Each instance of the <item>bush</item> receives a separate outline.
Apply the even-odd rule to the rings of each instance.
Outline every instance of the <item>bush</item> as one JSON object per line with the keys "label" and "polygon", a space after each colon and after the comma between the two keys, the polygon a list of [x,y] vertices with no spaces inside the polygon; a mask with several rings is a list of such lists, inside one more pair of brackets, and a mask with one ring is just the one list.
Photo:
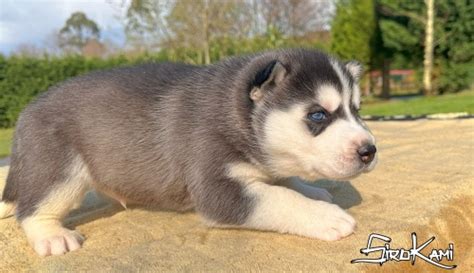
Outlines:
{"label": "bush", "polygon": [[92,59],[79,56],[67,56],[62,58],[52,57],[37,58],[27,57],[20,57],[14,56],[7,58],[0,56],[0,127],[6,128],[14,126],[19,114],[26,105],[35,97],[40,93],[45,91],[50,87],[66,79],[95,70],[134,64],[147,61],[160,61],[165,60],[164,55],[152,55],[144,54],[132,59],[122,56],[118,56],[108,59]]}
{"label": "bush", "polygon": [[445,93],[456,92],[469,88],[474,82],[474,63],[455,63],[443,61],[440,67],[440,74],[439,78],[436,82],[437,88],[441,94]]}

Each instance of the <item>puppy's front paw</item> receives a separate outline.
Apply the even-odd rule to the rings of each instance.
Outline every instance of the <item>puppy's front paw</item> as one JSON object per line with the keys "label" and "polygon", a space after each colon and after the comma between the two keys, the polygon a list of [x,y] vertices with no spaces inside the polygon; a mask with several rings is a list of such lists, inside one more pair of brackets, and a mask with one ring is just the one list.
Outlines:
{"label": "puppy's front paw", "polygon": [[351,234],[355,231],[356,225],[354,218],[347,213],[336,205],[320,202],[318,202],[318,207],[313,213],[312,221],[314,221],[311,228],[312,228],[309,235],[315,238],[327,241],[331,241],[338,240]]}

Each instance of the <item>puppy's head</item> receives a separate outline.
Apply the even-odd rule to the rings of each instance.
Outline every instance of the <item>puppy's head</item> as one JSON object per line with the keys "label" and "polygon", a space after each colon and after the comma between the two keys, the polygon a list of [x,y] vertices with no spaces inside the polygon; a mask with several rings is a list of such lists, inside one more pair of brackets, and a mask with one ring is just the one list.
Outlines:
{"label": "puppy's head", "polygon": [[377,161],[376,154],[375,138],[360,118],[358,112],[360,105],[360,94],[358,83],[363,68],[356,62],[343,63],[320,52],[307,50],[292,50],[278,52],[271,55],[263,56],[253,64],[257,67],[249,96],[253,104],[253,125],[266,166],[276,176],[297,176],[309,180],[324,178],[333,179],[344,179],[351,178],[373,169]]}

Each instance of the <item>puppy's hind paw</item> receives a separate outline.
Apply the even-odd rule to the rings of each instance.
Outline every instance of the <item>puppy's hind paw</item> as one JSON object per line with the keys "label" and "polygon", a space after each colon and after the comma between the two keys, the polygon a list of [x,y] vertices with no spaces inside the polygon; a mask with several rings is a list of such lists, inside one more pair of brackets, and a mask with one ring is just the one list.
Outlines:
{"label": "puppy's hind paw", "polygon": [[37,238],[32,242],[34,249],[38,255],[42,256],[57,255],[61,255],[81,248],[81,245],[84,240],[83,236],[77,232],[63,228],[63,230],[57,234],[52,236]]}

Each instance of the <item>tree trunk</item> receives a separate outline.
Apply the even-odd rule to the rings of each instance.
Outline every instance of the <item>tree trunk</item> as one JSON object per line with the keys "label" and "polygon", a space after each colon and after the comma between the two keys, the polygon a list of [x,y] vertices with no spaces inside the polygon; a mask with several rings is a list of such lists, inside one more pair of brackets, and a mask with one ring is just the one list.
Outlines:
{"label": "tree trunk", "polygon": [[424,95],[433,95],[432,79],[433,59],[433,32],[434,10],[434,0],[425,0],[426,7],[427,11],[427,22],[425,28],[425,36],[424,59],[423,84],[423,89]]}
{"label": "tree trunk", "polygon": [[254,25],[254,29],[253,34],[257,34],[261,32],[261,30],[259,16],[261,13],[259,2],[261,0],[253,0],[253,12],[254,10],[252,21],[253,19]]}
{"label": "tree trunk", "polygon": [[381,97],[384,99],[389,99],[390,97],[390,61],[388,58],[384,58],[383,60],[382,75],[382,90]]}
{"label": "tree trunk", "polygon": [[204,62],[205,64],[209,64],[211,63],[210,56],[210,49],[209,20],[209,5],[208,0],[205,0],[204,3],[203,20],[204,42],[203,46],[204,56]]}
{"label": "tree trunk", "polygon": [[366,75],[365,90],[364,95],[366,96],[370,96],[371,94],[372,86],[371,77],[371,73],[369,70]]}

